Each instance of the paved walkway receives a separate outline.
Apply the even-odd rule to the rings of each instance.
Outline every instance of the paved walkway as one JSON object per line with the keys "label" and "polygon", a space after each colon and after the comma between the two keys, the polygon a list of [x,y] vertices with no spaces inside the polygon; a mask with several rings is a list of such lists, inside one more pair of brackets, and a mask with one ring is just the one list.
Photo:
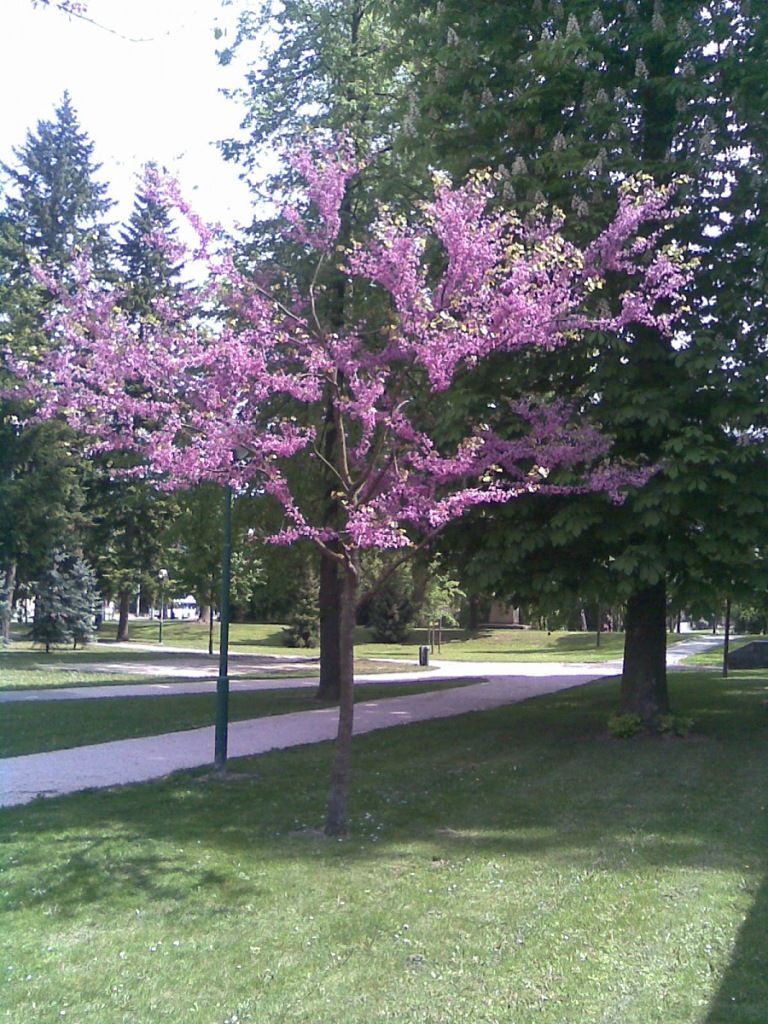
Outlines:
{"label": "paved walkway", "polygon": [[[174,771],[202,766],[212,763],[214,729],[205,728],[4,759],[0,763],[0,806],[21,805],[41,796],[50,796],[157,779]],[[603,677],[614,675],[620,670],[620,662],[589,664],[446,662],[438,661],[430,673],[404,672],[360,678],[373,682],[491,677],[470,686],[358,703],[355,709],[355,734],[497,707],[584,684]],[[338,711],[331,707],[229,724],[229,757],[242,757],[335,738]],[[142,695],[210,692],[214,684],[185,682],[177,684],[142,684],[135,686],[89,687],[40,691],[10,691],[0,696],[4,700],[63,700]],[[670,652],[669,663],[674,664],[693,653],[710,648],[723,640],[714,637],[683,642]],[[316,679],[293,680],[235,680],[233,689],[264,689],[298,685],[315,686]]]}
{"label": "paved walkway", "polygon": [[[174,771],[211,764],[213,757],[214,731],[211,727],[137,739],[122,740],[65,750],[8,758],[0,762],[0,806],[24,804],[39,796],[54,796],[96,787],[100,788],[160,778]],[[355,734],[431,719],[443,718],[496,707],[578,685],[613,672],[600,666],[586,672],[577,673],[532,677],[511,675],[457,688],[355,704]],[[336,734],[338,711],[333,707],[231,723],[229,729],[229,757],[239,757],[333,739]]]}

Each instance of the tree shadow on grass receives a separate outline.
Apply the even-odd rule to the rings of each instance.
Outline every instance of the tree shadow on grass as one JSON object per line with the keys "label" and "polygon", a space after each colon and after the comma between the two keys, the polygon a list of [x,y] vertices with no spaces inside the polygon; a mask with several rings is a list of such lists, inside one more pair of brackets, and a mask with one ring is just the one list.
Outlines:
{"label": "tree shadow on grass", "polygon": [[[659,869],[742,872],[750,885],[766,871],[766,823],[761,808],[768,776],[765,758],[765,682],[675,676],[673,695],[676,710],[696,719],[696,734],[681,742],[651,739],[630,743],[609,738],[603,724],[615,705],[616,683],[601,683],[503,709],[371,734],[357,740],[350,818],[352,842],[330,842],[320,837],[331,751],[327,743],[231,762],[231,777],[222,779],[207,770],[177,774],[161,782],[44,801],[2,813],[4,843],[14,861],[3,885],[10,906],[56,906],[58,914],[75,915],[90,907],[131,905],[135,899],[185,901],[197,892],[221,907],[237,907],[259,893],[239,876],[241,863],[306,863],[316,872],[343,874],[360,865],[374,874],[401,860],[417,867],[467,858],[555,858],[557,863],[596,872]],[[764,1021],[768,982],[751,994],[757,962],[764,957],[768,895],[764,885],[740,934],[731,965],[707,1023]]]}
{"label": "tree shadow on grass", "polygon": [[758,888],[749,915],[739,932],[729,967],[709,1010],[705,1024],[764,1024],[768,1017],[768,877]]}

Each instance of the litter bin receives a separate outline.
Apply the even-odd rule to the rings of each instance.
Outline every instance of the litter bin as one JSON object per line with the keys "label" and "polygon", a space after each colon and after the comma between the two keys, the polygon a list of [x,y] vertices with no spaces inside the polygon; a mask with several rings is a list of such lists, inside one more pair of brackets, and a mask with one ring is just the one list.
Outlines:
{"label": "litter bin", "polygon": [[419,666],[429,666],[429,648],[426,644],[422,646],[419,646]]}

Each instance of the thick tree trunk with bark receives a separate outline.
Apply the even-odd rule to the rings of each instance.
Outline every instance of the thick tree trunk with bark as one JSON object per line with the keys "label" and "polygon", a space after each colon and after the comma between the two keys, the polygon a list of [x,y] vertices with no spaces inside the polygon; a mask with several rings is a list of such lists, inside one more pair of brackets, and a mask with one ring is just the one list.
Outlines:
{"label": "thick tree trunk with bark", "polygon": [[17,567],[16,562],[10,562],[5,567],[0,578],[0,635],[5,643],[10,641],[14,594],[16,581]]}
{"label": "thick tree trunk with bark", "polygon": [[354,695],[354,649],[353,644],[356,613],[359,571],[357,561],[343,565],[338,569],[342,584],[339,623],[340,645],[340,692],[339,721],[325,825],[325,834],[329,836],[341,836],[347,832],[347,811],[353,727]]}
{"label": "thick tree trunk with bark", "polygon": [[118,621],[116,639],[119,642],[129,641],[129,613],[131,597],[132,597],[130,590],[124,590],[119,595],[119,602]]}
{"label": "thick tree trunk with bark", "polygon": [[481,603],[479,595],[470,595],[468,606],[468,630],[473,633],[479,630],[481,619]]}
{"label": "thick tree trunk with bark", "polygon": [[343,590],[339,563],[330,556],[323,554],[320,561],[319,595],[320,645],[321,652],[319,685],[316,696],[319,700],[334,702],[339,700],[341,689],[340,683],[341,669],[340,620]]}
{"label": "thick tree trunk with bark", "polygon": [[659,715],[667,713],[669,709],[666,669],[666,586],[663,580],[654,585],[635,592],[628,601],[625,622],[625,640],[623,670],[620,697],[621,712],[638,714],[645,724],[652,726]]}

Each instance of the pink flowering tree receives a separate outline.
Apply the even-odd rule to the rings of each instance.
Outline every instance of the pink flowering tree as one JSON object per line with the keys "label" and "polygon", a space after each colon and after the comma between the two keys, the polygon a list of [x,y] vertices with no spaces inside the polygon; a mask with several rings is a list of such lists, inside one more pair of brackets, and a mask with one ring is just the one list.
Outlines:
{"label": "pink flowering tree", "polygon": [[[182,488],[207,479],[268,494],[282,506],[285,522],[271,540],[282,545],[308,538],[338,564],[342,573],[340,715],[326,826],[328,835],[345,831],[353,709],[353,642],[361,551],[373,548],[394,551],[404,558],[473,507],[503,504],[525,494],[599,490],[619,502],[625,487],[641,485],[650,470],[610,462],[610,441],[586,422],[577,422],[564,400],[541,406],[523,397],[506,408],[511,429],[503,436],[481,421],[467,423],[464,439],[448,447],[434,427],[457,382],[493,354],[565,346],[582,331],[619,332],[632,321],[668,329],[687,274],[677,254],[664,248],[662,234],[669,217],[669,192],[647,181],[631,183],[622,191],[617,219],[583,251],[564,239],[558,216],[521,225],[513,213],[493,203],[492,176],[479,174],[458,188],[438,179],[433,200],[407,219],[383,212],[363,243],[338,252],[339,214],[348,181],[356,172],[351,152],[343,145],[300,152],[297,163],[308,184],[302,208],[285,211],[294,237],[316,256],[317,267],[335,266],[369,305],[370,318],[332,330],[320,315],[318,273],[304,293],[280,302],[269,284],[242,270],[233,254],[188,210],[173,184],[153,177],[152,187],[185,217],[195,236],[187,256],[205,270],[201,284],[173,308],[159,301],[153,318],[139,329],[121,311],[121,296],[91,279],[87,262],[81,260],[76,288],[59,292],[59,306],[49,325],[57,346],[37,363],[17,363],[14,368],[44,417],[63,416],[88,439],[92,449],[134,452],[136,472],[167,488]],[[291,482],[298,455],[315,460],[333,481],[333,515],[316,519]],[[613,310],[601,305],[600,291],[607,278],[624,278],[626,285]],[[331,448],[319,439],[330,408],[335,441]],[[159,246],[179,243],[158,237]]]}

